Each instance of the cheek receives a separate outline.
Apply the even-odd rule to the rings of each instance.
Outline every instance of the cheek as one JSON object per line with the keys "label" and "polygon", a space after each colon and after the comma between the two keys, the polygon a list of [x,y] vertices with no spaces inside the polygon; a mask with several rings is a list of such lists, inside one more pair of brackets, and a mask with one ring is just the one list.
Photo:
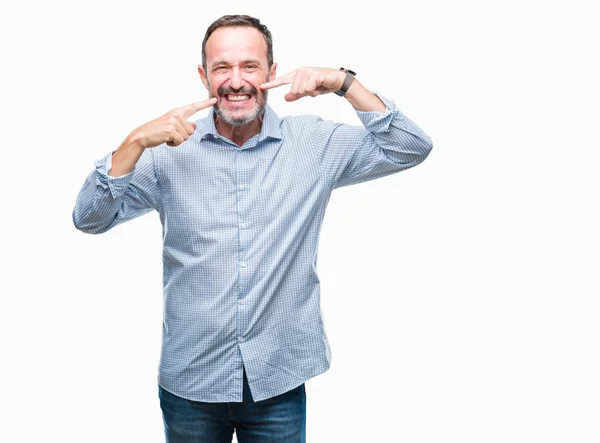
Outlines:
{"label": "cheek", "polygon": [[219,75],[215,75],[211,78],[210,85],[209,83],[211,92],[212,92],[216,94],[220,87],[225,87],[227,82],[227,77],[225,76]]}
{"label": "cheek", "polygon": [[246,76],[245,81],[246,83],[254,88],[259,92],[263,92],[262,91],[259,86],[267,81],[265,76],[262,74],[252,74],[254,75],[250,75]]}

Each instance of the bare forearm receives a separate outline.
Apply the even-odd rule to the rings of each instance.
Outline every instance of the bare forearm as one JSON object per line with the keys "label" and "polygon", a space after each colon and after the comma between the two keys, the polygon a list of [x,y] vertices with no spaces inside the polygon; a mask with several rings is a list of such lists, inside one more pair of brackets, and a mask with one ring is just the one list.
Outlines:
{"label": "bare forearm", "polygon": [[384,112],[386,108],[385,104],[374,94],[367,89],[355,78],[349,88],[344,97],[348,100],[355,109],[359,111],[372,112]]}
{"label": "bare forearm", "polygon": [[129,173],[133,170],[144,150],[137,141],[138,140],[130,135],[112,155],[112,166],[108,175],[115,177],[119,177]]}

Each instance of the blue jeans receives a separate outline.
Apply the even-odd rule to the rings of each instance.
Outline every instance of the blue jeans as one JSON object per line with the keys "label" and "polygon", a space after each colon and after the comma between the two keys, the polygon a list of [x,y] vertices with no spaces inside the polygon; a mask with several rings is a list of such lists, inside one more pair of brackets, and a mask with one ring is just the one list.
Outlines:
{"label": "blue jeans", "polygon": [[244,370],[243,385],[243,402],[209,403],[188,400],[175,395],[165,390],[159,385],[160,406],[162,411],[167,443],[219,443],[223,442],[231,443],[234,429],[239,443],[266,443],[270,442],[285,443],[306,443],[306,396],[304,383],[293,389],[277,396],[258,402],[253,402],[246,375]]}

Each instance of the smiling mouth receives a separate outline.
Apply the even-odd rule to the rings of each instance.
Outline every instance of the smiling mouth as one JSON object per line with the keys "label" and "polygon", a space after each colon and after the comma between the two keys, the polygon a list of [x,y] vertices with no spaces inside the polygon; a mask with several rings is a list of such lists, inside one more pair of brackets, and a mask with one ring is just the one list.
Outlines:
{"label": "smiling mouth", "polygon": [[250,94],[226,94],[223,96],[228,102],[235,103],[243,103],[248,101],[252,98]]}

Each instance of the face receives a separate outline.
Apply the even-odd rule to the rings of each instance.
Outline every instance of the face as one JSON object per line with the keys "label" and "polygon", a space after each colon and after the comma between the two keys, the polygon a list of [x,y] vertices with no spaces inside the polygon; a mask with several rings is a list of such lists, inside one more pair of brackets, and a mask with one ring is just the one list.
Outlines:
{"label": "face", "polygon": [[267,91],[260,90],[259,85],[275,78],[276,72],[276,62],[269,71],[267,56],[267,45],[262,35],[257,29],[249,27],[223,27],[214,31],[209,38],[205,46],[207,68],[205,72],[202,66],[197,67],[203,82],[209,92],[209,97],[217,97],[218,101],[214,106],[215,112],[222,120],[233,126],[240,126],[253,121],[262,114],[267,100]]}

